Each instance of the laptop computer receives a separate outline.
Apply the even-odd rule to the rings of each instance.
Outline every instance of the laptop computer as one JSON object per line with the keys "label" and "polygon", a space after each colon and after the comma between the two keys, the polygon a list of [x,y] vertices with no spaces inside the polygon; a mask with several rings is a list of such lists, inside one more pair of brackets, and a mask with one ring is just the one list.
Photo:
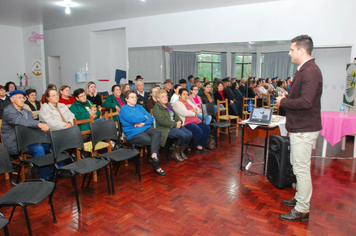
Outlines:
{"label": "laptop computer", "polygon": [[250,117],[248,121],[246,121],[247,124],[264,125],[269,125],[271,124],[271,120],[273,113],[273,109],[260,108],[252,107],[251,114],[250,112]]}

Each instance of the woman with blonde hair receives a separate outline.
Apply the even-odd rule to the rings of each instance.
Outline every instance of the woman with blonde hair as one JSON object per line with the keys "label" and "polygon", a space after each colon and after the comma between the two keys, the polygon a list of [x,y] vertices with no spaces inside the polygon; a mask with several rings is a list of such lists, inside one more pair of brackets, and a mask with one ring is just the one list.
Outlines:
{"label": "woman with blonde hair", "polygon": [[91,101],[92,103],[98,105],[96,106],[102,105],[101,98],[101,97],[97,92],[96,85],[93,81],[87,83],[85,92],[86,92],[87,99]]}

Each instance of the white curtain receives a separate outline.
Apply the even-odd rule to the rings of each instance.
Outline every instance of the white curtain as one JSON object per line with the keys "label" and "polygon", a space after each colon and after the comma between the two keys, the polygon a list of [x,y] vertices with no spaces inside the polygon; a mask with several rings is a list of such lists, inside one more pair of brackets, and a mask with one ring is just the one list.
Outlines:
{"label": "white curtain", "polygon": [[288,72],[290,71],[291,59],[287,52],[274,52],[272,53],[263,53],[264,57],[263,70],[262,77],[265,78],[270,78],[278,76],[281,79],[286,79],[288,76]]}
{"label": "white curtain", "polygon": [[231,78],[235,78],[236,76],[236,55],[233,51],[231,54]]}
{"label": "white curtain", "polygon": [[220,78],[222,79],[227,77],[227,53],[225,52],[221,52],[220,55]]}
{"label": "white curtain", "polygon": [[251,71],[251,75],[252,77],[256,77],[257,61],[257,54],[255,53],[250,54],[252,55]]}
{"label": "white curtain", "polygon": [[172,52],[170,55],[171,58],[170,63],[170,77],[173,83],[173,84],[177,84],[179,80],[183,78],[187,80],[188,75],[197,75],[197,59],[196,52]]}

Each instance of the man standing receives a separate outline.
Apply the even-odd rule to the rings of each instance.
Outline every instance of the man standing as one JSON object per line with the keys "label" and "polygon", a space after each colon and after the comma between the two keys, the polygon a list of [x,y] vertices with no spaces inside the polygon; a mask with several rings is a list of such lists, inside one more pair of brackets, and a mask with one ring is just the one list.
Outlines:
{"label": "man standing", "polygon": [[[18,153],[17,143],[16,139],[15,126],[23,126],[35,128],[40,128],[44,132],[50,131],[47,124],[42,123],[38,120],[34,120],[31,112],[23,108],[26,97],[26,93],[19,90],[15,90],[9,93],[10,99],[12,103],[5,107],[2,119],[1,135],[5,146],[10,155],[14,156],[19,154]],[[34,144],[28,146],[27,153],[33,156],[33,157],[37,157],[45,155],[45,150],[48,149],[48,145]],[[49,167],[45,167],[43,168],[39,168],[39,174],[41,179],[45,179],[51,177],[52,173]]]}
{"label": "man standing", "polygon": [[290,161],[293,166],[293,171],[297,179],[297,190],[293,199],[285,199],[281,202],[288,206],[295,206],[290,212],[279,216],[280,219],[290,221],[309,221],[309,213],[310,201],[312,193],[312,186],[310,168],[311,162],[310,158],[313,144],[322,128],[321,123],[321,116],[320,112],[321,108],[320,101],[322,93],[322,86],[323,84],[321,71],[314,61],[311,55],[313,48],[313,41],[308,35],[301,35],[291,40],[291,46],[289,54],[292,62],[299,65],[293,80],[289,96],[282,93],[277,98],[277,104],[286,109],[286,128],[289,132],[291,149]]}

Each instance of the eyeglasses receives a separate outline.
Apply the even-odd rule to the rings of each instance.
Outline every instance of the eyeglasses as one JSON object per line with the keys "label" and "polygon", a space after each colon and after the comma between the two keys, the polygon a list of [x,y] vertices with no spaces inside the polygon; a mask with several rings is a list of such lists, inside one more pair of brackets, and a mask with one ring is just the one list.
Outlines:
{"label": "eyeglasses", "polygon": [[193,91],[198,91],[200,89],[193,89]]}
{"label": "eyeglasses", "polygon": [[22,96],[15,96],[12,98],[19,99],[24,99],[22,100],[26,101],[26,97]]}
{"label": "eyeglasses", "polygon": [[130,96],[127,98],[133,99],[137,99],[137,96]]}

